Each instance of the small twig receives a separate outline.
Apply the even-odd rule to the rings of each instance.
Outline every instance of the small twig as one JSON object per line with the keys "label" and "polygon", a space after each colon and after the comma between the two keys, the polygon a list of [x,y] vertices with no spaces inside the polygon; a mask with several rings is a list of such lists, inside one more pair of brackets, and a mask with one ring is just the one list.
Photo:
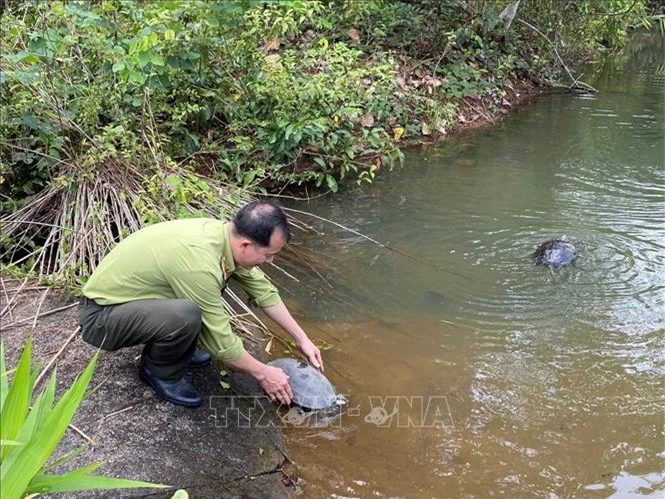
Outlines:
{"label": "small twig", "polygon": [[93,440],[87,435],[82,431],[72,424],[69,424],[68,427],[77,433],[83,438],[92,444],[93,442]]}
{"label": "small twig", "polygon": [[286,340],[277,334],[270,331],[269,331],[264,334],[267,334],[271,339],[275,339],[278,341],[283,345],[291,352],[293,352],[293,345],[292,345]]}
{"label": "small twig", "polygon": [[55,355],[49,362],[42,371],[37,378],[34,384],[35,388],[41,380],[65,349],[69,343],[73,340],[80,330],[80,326],[75,329],[75,330],[66,341]]}
{"label": "small twig", "polygon": [[300,282],[300,280],[295,277],[279,266],[272,263],[271,266],[276,269],[280,271],[286,275],[288,277],[297,282]]}
{"label": "small twig", "polygon": [[122,409],[111,413],[104,416],[102,419],[105,420],[109,419],[124,412],[128,411],[135,407],[136,406],[132,405],[129,406]]}
{"label": "small twig", "polygon": [[[36,316],[35,315],[35,320],[38,316],[40,318],[46,316],[62,311],[72,308],[78,305],[78,302],[55,309],[47,311]],[[4,328],[8,328],[13,327],[24,324],[30,322],[31,319],[24,319],[4,326]]]}
{"label": "small twig", "polygon": [[47,288],[42,295],[41,299],[40,299],[32,325],[31,330],[34,330],[36,326],[37,320],[40,315],[39,314],[40,311],[46,296],[49,292],[49,288]]}
{"label": "small twig", "polygon": [[87,394],[87,396],[88,398],[92,396],[96,391],[100,389],[103,384],[108,380],[108,377],[106,377]]}
{"label": "small twig", "polygon": [[306,212],[290,208],[285,208],[285,211],[288,211],[301,214],[308,215],[331,224],[343,229],[353,234],[363,238],[375,244],[380,247],[385,248],[385,245],[359,232],[331,220],[320,217],[311,213]]}
{"label": "small twig", "polygon": [[[4,279],[0,279],[1,285],[2,283],[2,288],[3,292],[6,302],[9,302],[9,297],[7,293],[7,290],[5,286]],[[9,317],[11,321],[14,321],[14,319],[10,308],[8,311]]]}
{"label": "small twig", "polygon": [[267,194],[266,197],[281,198],[298,201],[309,201],[323,197],[329,195],[333,191],[326,191],[315,196],[310,196],[303,198],[301,197],[285,195],[277,193],[275,194]]}
{"label": "small twig", "polygon": [[447,44],[437,61],[433,70],[432,73],[435,77],[440,63],[443,58],[446,54],[448,50],[449,46],[449,44]]}
{"label": "small twig", "polygon": [[17,292],[7,304],[0,314],[0,316],[5,314],[8,310],[11,310],[11,306],[13,302],[21,291],[29,279],[26,277],[22,282],[21,286],[19,287]]}

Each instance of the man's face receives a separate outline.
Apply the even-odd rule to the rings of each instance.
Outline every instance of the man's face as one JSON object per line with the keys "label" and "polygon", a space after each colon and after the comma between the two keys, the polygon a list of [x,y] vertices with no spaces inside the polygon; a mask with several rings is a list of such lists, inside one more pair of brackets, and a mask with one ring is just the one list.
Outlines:
{"label": "man's face", "polygon": [[281,230],[275,230],[271,236],[270,243],[267,247],[263,247],[258,244],[246,239],[240,243],[240,253],[236,259],[236,263],[245,268],[249,268],[267,263],[271,263],[276,255],[280,252],[286,242],[285,238]]}

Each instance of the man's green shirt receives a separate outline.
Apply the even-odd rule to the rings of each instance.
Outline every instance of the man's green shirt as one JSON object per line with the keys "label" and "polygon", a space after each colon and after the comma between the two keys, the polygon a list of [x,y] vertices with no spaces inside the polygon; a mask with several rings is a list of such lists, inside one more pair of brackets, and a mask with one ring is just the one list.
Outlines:
{"label": "man's green shirt", "polygon": [[[101,305],[113,305],[136,300],[157,299],[190,299],[201,308],[203,325],[199,339],[205,348],[222,361],[237,360],[244,352],[242,341],[231,329],[230,318],[221,299],[221,291],[225,285],[224,276],[235,279],[252,299],[253,304],[265,308],[281,302],[278,292],[258,267],[248,269],[235,265],[229,239],[229,222],[202,218],[170,221],[149,226],[131,235],[119,243],[102,261],[83,288],[83,295]],[[225,272],[222,268],[223,261],[225,265]]]}

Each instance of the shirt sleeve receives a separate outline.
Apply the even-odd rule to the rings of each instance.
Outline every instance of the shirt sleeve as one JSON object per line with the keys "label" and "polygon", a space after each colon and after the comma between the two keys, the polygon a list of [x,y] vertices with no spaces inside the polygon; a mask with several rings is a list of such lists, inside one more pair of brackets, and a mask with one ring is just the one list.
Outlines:
{"label": "shirt sleeve", "polygon": [[241,339],[232,331],[229,315],[224,308],[221,297],[221,286],[217,278],[212,272],[200,271],[189,271],[170,274],[167,278],[169,283],[177,298],[193,300],[202,311],[202,329],[199,339],[203,347],[217,358],[225,362],[236,360],[241,357],[245,350]]}
{"label": "shirt sleeve", "polygon": [[277,289],[273,284],[272,285],[262,270],[257,267],[249,269],[238,266],[231,276],[235,280],[239,283],[242,288],[250,297],[250,305],[265,308],[282,302]]}

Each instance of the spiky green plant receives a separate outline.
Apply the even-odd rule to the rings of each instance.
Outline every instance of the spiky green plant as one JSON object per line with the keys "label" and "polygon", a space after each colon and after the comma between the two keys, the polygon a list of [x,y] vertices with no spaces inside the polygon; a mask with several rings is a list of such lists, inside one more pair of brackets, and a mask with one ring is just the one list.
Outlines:
{"label": "spiky green plant", "polygon": [[[169,486],[132,480],[90,474],[104,463],[96,463],[60,475],[48,473],[52,469],[69,461],[83,451],[86,445],[49,463],[58,445],[83,399],[92,376],[97,359],[96,353],[83,372],[56,403],[55,399],[56,377],[54,372],[45,388],[32,400],[40,369],[31,370],[32,339],[28,339],[16,369],[8,371],[5,364],[4,347],[0,342],[0,496],[4,499],[17,499],[49,493],[107,489],[148,487],[164,488]],[[10,387],[9,374],[13,372],[13,378]]]}

